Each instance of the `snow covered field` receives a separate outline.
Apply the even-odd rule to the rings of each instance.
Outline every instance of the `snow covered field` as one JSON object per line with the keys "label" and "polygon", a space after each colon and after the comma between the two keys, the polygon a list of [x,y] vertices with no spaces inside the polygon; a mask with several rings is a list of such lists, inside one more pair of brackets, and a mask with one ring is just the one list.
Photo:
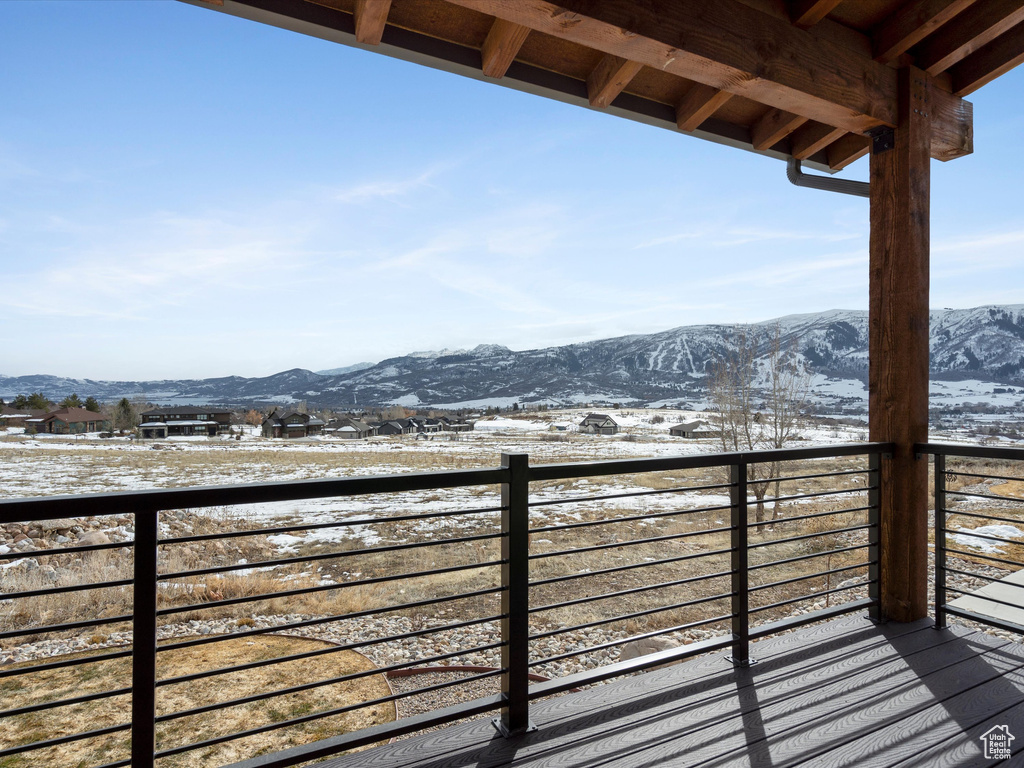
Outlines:
{"label": "snow covered field", "polygon": [[[575,427],[588,411],[568,409],[525,414],[521,417],[490,417],[477,422],[475,431],[457,436],[442,432],[427,439],[411,435],[355,441],[326,438],[293,441],[266,439],[250,434],[241,439],[185,438],[143,442],[120,438],[40,436],[26,437],[13,430],[0,434],[0,498],[11,498],[326,478],[335,478],[499,466],[502,452],[527,453],[534,464],[688,455],[719,452],[721,447],[714,439],[692,440],[669,436],[672,424],[708,418],[703,413],[660,409],[627,409],[607,411],[621,426],[615,436],[580,435]],[[309,524],[373,519],[408,513],[423,514],[498,506],[496,487],[406,493],[401,495],[314,499],[290,502],[260,503],[207,512],[212,516],[250,519],[259,527],[283,520]],[[652,512],[673,508],[713,507],[728,504],[728,498],[719,492],[643,496],[617,500],[617,507]],[[798,446],[857,442],[867,439],[866,426],[806,426]],[[380,537],[375,525],[359,524],[306,532],[309,543],[356,539],[371,545]],[[571,483],[572,495],[626,493],[637,487],[621,477]],[[567,522],[595,512],[602,502],[576,502],[542,509],[552,521]],[[405,524],[400,537],[410,539],[448,531],[453,519],[430,518]],[[550,501],[560,497],[561,488],[534,488],[533,501]],[[297,543],[281,540],[282,552]],[[962,435],[946,434],[942,439],[967,439]]]}
{"label": "snow covered field", "polygon": [[[0,433],[0,498],[28,497],[173,487],[245,483],[331,477],[342,477],[499,466],[501,453],[528,453],[532,464],[700,454],[720,451],[716,440],[692,440],[669,436],[669,426],[707,416],[697,412],[633,409],[609,412],[622,428],[617,436],[578,435],[575,427],[587,412],[579,409],[543,412],[519,418],[493,417],[477,421],[475,431],[461,434],[455,441],[450,433],[440,433],[423,440],[411,435],[354,441],[328,438],[297,441],[273,440],[248,435],[243,439],[177,438],[145,442],[121,438],[100,439],[97,434],[72,437],[45,435],[27,437],[14,430]],[[830,427],[807,427],[801,445],[853,442],[866,439],[866,428]]]}

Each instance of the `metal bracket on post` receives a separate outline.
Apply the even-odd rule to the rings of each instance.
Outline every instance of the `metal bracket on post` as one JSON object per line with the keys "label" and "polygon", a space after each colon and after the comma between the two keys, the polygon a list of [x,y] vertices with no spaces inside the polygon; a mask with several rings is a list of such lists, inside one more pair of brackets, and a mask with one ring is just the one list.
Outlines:
{"label": "metal bracket on post", "polygon": [[742,462],[730,466],[731,522],[732,615],[732,632],[733,636],[732,653],[728,658],[735,666],[746,668],[757,662],[749,657],[749,592],[748,549],[748,509],[747,464]]}
{"label": "metal bracket on post", "polygon": [[528,454],[502,454],[502,467],[509,470],[508,482],[501,485],[502,529],[502,615],[502,683],[504,702],[500,716],[492,720],[493,725],[505,737],[517,736],[537,729],[529,720],[529,469]]}
{"label": "metal bracket on post", "polygon": [[889,151],[895,147],[894,129],[887,126],[881,126],[870,131],[867,133],[872,140],[872,154],[877,155]]}

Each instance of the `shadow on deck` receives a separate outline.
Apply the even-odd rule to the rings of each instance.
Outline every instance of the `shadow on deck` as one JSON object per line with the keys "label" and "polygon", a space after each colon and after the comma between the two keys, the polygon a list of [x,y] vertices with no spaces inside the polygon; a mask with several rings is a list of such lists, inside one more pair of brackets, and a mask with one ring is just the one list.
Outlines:
{"label": "shadow on deck", "polygon": [[[876,626],[863,616],[850,616],[761,641],[751,647],[757,663],[748,669],[734,668],[724,651],[535,704],[530,709],[537,731],[506,741],[485,718],[317,764],[319,768],[462,768],[558,766],[644,768],[658,766],[923,766],[1008,765],[1024,759],[1024,646],[959,626],[937,631],[931,621]],[[995,726],[1005,726],[1017,737],[1010,762],[985,758],[982,736]]]}

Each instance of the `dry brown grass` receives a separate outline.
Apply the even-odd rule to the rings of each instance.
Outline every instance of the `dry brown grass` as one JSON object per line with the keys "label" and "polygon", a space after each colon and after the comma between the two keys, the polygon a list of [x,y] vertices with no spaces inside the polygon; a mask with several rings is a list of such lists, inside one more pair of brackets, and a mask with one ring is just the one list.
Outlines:
{"label": "dry brown grass", "polygon": [[[168,749],[386,696],[391,692],[382,675],[369,676],[204,714],[173,720],[157,725],[157,748]],[[157,716],[287,687],[301,681],[326,680],[374,668],[366,658],[350,650],[158,688]],[[159,765],[179,768],[218,765],[391,721],[396,717],[393,703],[377,705],[161,759]],[[0,680],[5,710],[120,689],[131,679],[130,658],[90,663],[84,653],[78,665]],[[309,651],[328,644],[279,636],[261,636],[253,638],[237,638],[185,649],[158,653],[158,677],[163,679]],[[32,743],[59,735],[118,725],[130,719],[130,695],[7,718],[0,740],[0,748]],[[91,765],[124,759],[130,748],[130,732],[120,732],[5,758],[0,764],[6,768]]]}
{"label": "dry brown grass", "polygon": [[[420,626],[437,624],[444,606],[444,622],[487,617],[499,612],[497,595],[452,601],[452,596],[499,586],[500,539],[388,552],[363,547],[356,539],[319,543],[310,538],[296,545],[298,556],[337,555],[329,559],[245,574],[182,576],[160,591],[160,606],[188,609],[163,619],[162,624],[194,619],[234,617],[240,624],[256,614],[342,615],[429,600],[443,600],[443,604],[399,611]],[[651,497],[632,506],[613,499],[600,504],[534,508],[531,515],[535,527],[582,521],[600,522],[592,527],[550,531],[533,535],[532,554],[604,546],[601,550],[532,560],[531,580],[574,575],[578,578],[532,589],[531,604],[536,607],[724,572],[731,568],[728,554],[661,564],[657,561],[729,548],[728,531],[660,541],[641,540],[728,526],[729,510],[690,512],[686,510],[719,505],[728,488],[704,492]],[[756,570],[750,574],[753,587],[866,561],[866,551],[829,555],[832,549],[866,541],[866,534],[833,534],[833,530],[865,520],[865,513],[840,515],[839,509],[863,505],[864,493],[783,503],[774,525],[750,528],[751,542],[771,541],[812,533],[816,538],[750,550],[753,565],[812,553],[820,557]],[[602,626],[630,635],[701,621],[730,612],[728,599],[679,608],[675,605],[730,592],[730,577],[722,576],[585,602],[534,614],[534,630],[614,620]],[[367,468],[403,461],[407,470],[447,469],[450,458],[466,467],[465,458],[406,451],[400,443],[386,458],[378,451],[348,451],[340,455],[305,451],[247,452],[136,451],[132,461],[150,462],[198,482],[221,473],[229,474],[242,455],[253,459],[266,477],[358,474]],[[498,532],[497,513],[451,518],[418,535],[408,522],[388,520],[386,516],[409,514],[418,503],[445,501],[448,491],[374,499],[374,533],[386,544]],[[251,565],[281,556],[258,530],[251,536],[211,543],[169,544],[162,548],[161,572],[170,573],[247,561]],[[608,490],[664,490],[723,483],[722,469],[713,468],[580,481],[566,480],[533,485],[533,492],[553,496],[593,496]],[[807,607],[820,592],[864,573],[864,568],[836,576],[809,578],[751,593],[754,608],[805,595]],[[63,621],[75,615],[66,598],[44,598],[42,612],[0,613],[7,626],[39,626],[40,615]],[[192,533],[244,529],[264,522],[235,515],[235,510],[216,510],[194,521]],[[811,479],[784,482],[779,493],[788,495],[864,485],[864,475]],[[90,616],[130,609],[130,590],[95,590]],[[846,459],[803,463],[783,469],[786,475],[804,475],[864,466]],[[83,568],[80,578],[124,578],[131,559],[120,557],[96,570]],[[679,498],[677,515],[624,523],[620,518],[663,509],[653,501]],[[319,585],[322,579],[333,579],[339,587],[307,595],[280,597],[278,592]],[[588,440],[569,440],[565,460],[592,459]],[[788,615],[799,605],[787,605],[755,615],[763,622]],[[471,503],[495,504],[495,488],[480,488]],[[412,577],[406,574],[466,565],[475,567],[453,573]],[[253,597],[257,599],[234,606],[216,606],[217,601]],[[593,572],[628,565],[641,566],[609,575]],[[819,512],[828,514],[801,522],[786,518]],[[480,450],[481,464],[493,465],[492,455]],[[380,584],[352,585],[348,583],[391,578]],[[650,611],[645,615],[622,621],[624,614]],[[829,599],[845,600],[847,592]]]}

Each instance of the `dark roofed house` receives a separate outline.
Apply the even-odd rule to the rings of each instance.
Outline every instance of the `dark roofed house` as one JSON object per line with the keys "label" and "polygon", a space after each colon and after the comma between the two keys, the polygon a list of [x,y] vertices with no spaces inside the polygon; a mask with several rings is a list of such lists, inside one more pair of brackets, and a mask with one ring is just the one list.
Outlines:
{"label": "dark roofed house", "polygon": [[415,425],[408,419],[390,420],[371,425],[376,428],[377,434],[387,436],[409,434],[415,431]]}
{"label": "dark roofed house", "polygon": [[446,431],[459,432],[464,432],[473,430],[475,422],[466,418],[456,417],[442,417],[442,421],[445,425]]}
{"label": "dark roofed house", "polygon": [[80,434],[90,432],[110,431],[110,422],[102,414],[80,408],[69,407],[61,409],[48,413],[40,419],[27,422],[36,424],[35,431],[54,434]]}
{"label": "dark roofed house", "polygon": [[695,439],[716,437],[720,435],[720,431],[699,420],[682,423],[669,427],[669,434],[673,436],[687,438]]}
{"label": "dark roofed house", "polygon": [[140,435],[145,438],[204,435],[213,436],[230,430],[230,419],[232,412],[228,409],[188,406],[178,406],[147,411],[141,414]]}
{"label": "dark roofed house", "polygon": [[26,427],[28,420],[35,419],[41,419],[45,417],[47,413],[45,410],[21,408],[20,409],[9,406],[0,407],[0,429],[4,429],[10,427]]}
{"label": "dark roofed house", "polygon": [[262,432],[264,437],[294,439],[320,435],[325,425],[324,421],[313,415],[296,411],[282,412],[275,410],[264,421],[262,425]]}
{"label": "dark roofed house", "polygon": [[430,417],[419,416],[415,416],[408,419],[414,426],[414,431],[418,433],[435,433],[444,430],[444,423],[439,419]]}
{"label": "dark roofed house", "polygon": [[331,420],[324,428],[324,432],[339,438],[350,439],[363,439],[377,434],[375,427],[353,418],[347,417]]}
{"label": "dark roofed house", "polygon": [[605,414],[593,413],[589,413],[581,422],[579,426],[579,432],[590,434],[613,435],[617,433],[619,425],[613,418]]}

